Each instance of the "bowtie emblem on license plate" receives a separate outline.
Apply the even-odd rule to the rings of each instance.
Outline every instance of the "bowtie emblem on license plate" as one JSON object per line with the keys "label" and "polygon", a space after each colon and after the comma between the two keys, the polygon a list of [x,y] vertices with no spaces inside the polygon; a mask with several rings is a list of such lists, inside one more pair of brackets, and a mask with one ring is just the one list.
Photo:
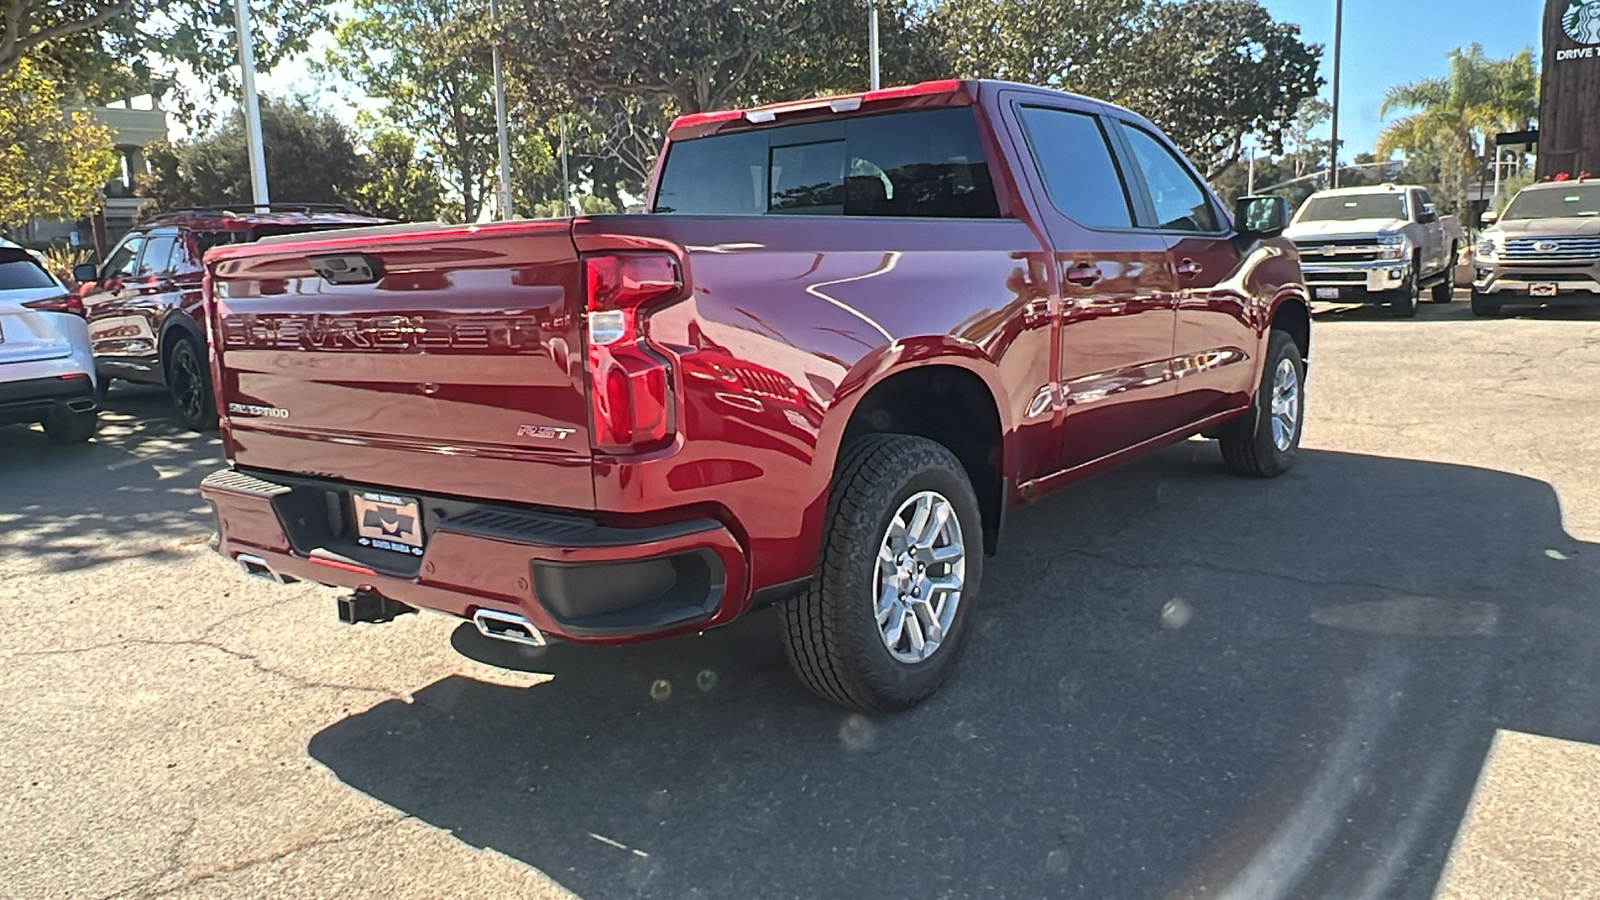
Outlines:
{"label": "bowtie emblem on license plate", "polygon": [[371,492],[354,492],[351,497],[358,542],[362,545],[414,556],[423,556],[424,537],[420,505],[416,499]]}

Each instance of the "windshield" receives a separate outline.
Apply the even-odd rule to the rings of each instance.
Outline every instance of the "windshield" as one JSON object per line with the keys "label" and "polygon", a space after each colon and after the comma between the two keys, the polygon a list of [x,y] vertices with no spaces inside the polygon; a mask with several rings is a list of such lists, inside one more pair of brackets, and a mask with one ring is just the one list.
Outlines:
{"label": "windshield", "polygon": [[1519,220],[1576,217],[1600,217],[1600,183],[1575,185],[1565,189],[1523,190],[1510,205],[1503,216],[1502,220]]}
{"label": "windshield", "polygon": [[1351,221],[1365,219],[1408,219],[1405,196],[1401,194],[1382,193],[1378,194],[1314,197],[1308,200],[1297,222],[1323,221]]}

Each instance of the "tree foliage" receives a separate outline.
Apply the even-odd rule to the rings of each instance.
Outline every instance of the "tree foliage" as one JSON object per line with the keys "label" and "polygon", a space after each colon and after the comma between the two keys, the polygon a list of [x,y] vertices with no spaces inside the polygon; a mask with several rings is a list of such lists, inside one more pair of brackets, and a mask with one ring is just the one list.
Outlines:
{"label": "tree foliage", "polygon": [[436,160],[454,206],[452,217],[470,222],[477,219],[496,182],[497,152],[490,52],[477,25],[486,19],[486,3],[459,4],[442,0],[354,0],[354,13],[337,28],[334,45],[320,65],[323,71],[350,81],[381,104],[369,123],[399,130],[413,136],[419,157]]}
{"label": "tree foliage", "polygon": [[1124,76],[1130,70],[1129,59],[1134,38],[1148,26],[1148,0],[945,0],[930,13],[931,30],[950,72],[961,77],[994,78],[1044,86],[1104,98],[1115,96]]}
{"label": "tree foliage", "polygon": [[101,190],[113,174],[117,159],[108,130],[94,123],[86,111],[63,112],[60,87],[26,59],[0,73],[0,225],[20,225],[35,218],[51,216],[74,218],[88,214],[100,206]]}
{"label": "tree foliage", "polygon": [[[367,177],[367,164],[358,151],[350,131],[332,115],[312,109],[305,101],[277,101],[261,98],[263,140],[268,181],[273,202],[356,203]],[[252,198],[248,153],[242,113],[236,113],[211,132],[197,138],[173,144],[158,143],[146,149],[152,172],[141,178],[141,195],[152,198],[158,208],[220,204],[248,204]]]}
{"label": "tree foliage", "polygon": [[1391,87],[1387,90],[1379,115],[1385,118],[1396,110],[1415,110],[1388,124],[1380,134],[1375,151],[1383,159],[1400,150],[1410,158],[1435,161],[1441,171],[1443,193],[1459,209],[1465,209],[1467,187],[1479,173],[1482,152],[1489,149],[1492,136],[1500,131],[1525,130],[1538,111],[1539,80],[1530,48],[1506,59],[1488,59],[1479,44],[1450,51],[1446,75]]}
{"label": "tree foliage", "polygon": [[[0,74],[12,69],[24,58],[33,58],[90,97],[111,98],[146,91],[154,84],[170,83],[171,70],[179,64],[190,69],[219,95],[236,93],[237,43],[233,0],[0,0]],[[286,58],[305,51],[312,36],[330,22],[328,0],[277,0],[251,4],[257,66],[265,72]]]}
{"label": "tree foliage", "polygon": [[447,206],[442,183],[437,174],[437,166],[421,158],[415,140],[411,135],[393,128],[381,128],[371,135],[363,169],[366,177],[355,190],[355,199],[358,206],[379,216],[405,221],[429,221],[438,219]]}

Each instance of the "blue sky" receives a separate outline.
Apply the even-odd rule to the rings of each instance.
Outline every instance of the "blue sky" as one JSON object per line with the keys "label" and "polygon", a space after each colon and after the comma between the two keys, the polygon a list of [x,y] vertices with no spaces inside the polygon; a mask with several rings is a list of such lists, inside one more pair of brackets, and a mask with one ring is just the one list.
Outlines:
{"label": "blue sky", "polygon": [[[1390,85],[1445,73],[1447,53],[1453,48],[1480,42],[1491,57],[1509,56],[1525,47],[1532,47],[1538,59],[1544,0],[1345,0],[1344,49],[1342,88],[1341,138],[1350,154],[1370,151],[1382,126],[1378,113],[1384,91]],[[1305,39],[1326,46],[1322,75],[1331,84],[1335,0],[1261,0],[1276,20],[1300,24]],[[1331,97],[1331,87],[1324,87],[1324,97]]]}

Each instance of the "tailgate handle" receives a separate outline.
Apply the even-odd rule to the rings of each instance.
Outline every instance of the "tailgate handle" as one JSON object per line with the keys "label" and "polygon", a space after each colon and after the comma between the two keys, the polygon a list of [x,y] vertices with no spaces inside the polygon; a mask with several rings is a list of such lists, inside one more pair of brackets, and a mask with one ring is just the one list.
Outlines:
{"label": "tailgate handle", "polygon": [[365,284],[377,282],[383,277],[384,272],[381,260],[373,256],[362,253],[310,256],[306,259],[315,272],[326,281],[333,284]]}

